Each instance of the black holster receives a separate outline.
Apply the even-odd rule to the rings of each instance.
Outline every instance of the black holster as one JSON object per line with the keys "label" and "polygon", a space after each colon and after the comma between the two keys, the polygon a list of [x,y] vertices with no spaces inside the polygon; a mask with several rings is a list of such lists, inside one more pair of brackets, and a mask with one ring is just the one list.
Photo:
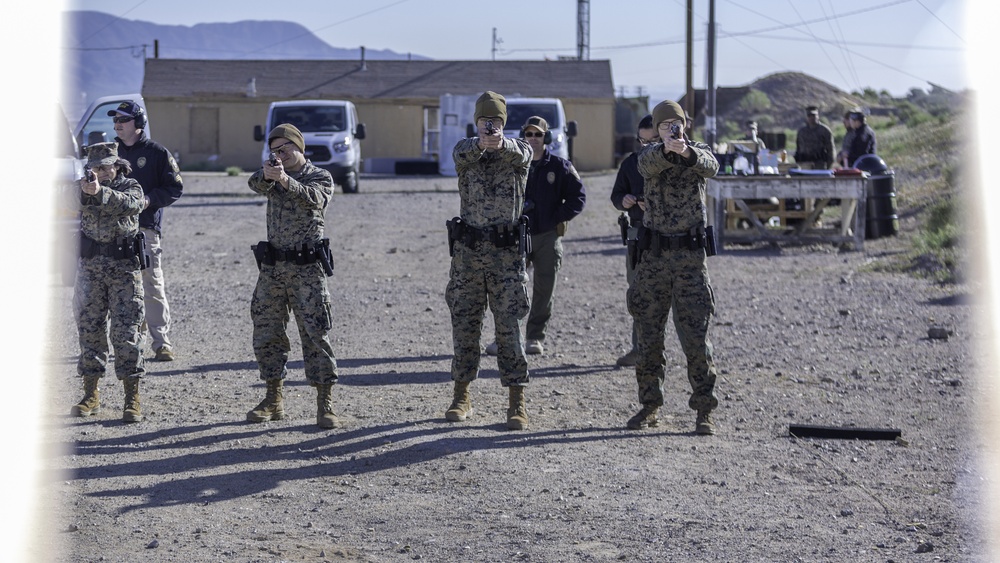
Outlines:
{"label": "black holster", "polygon": [[620,229],[622,242],[623,246],[627,246],[628,242],[628,230],[631,226],[629,216],[624,212],[619,215],[618,222]]}

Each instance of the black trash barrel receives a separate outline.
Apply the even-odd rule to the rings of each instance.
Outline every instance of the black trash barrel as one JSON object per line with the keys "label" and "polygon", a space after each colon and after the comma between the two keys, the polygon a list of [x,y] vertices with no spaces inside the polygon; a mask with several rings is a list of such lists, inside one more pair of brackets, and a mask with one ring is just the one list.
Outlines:
{"label": "black trash barrel", "polygon": [[894,176],[891,170],[889,174],[870,176],[868,180],[866,231],[866,239],[873,239],[896,235],[900,229],[894,190]]}
{"label": "black trash barrel", "polygon": [[888,168],[883,159],[873,154],[860,156],[854,163],[854,168],[869,172],[868,185],[868,192],[866,206],[866,239],[873,239],[896,235],[899,230],[899,223],[894,188],[894,172]]}

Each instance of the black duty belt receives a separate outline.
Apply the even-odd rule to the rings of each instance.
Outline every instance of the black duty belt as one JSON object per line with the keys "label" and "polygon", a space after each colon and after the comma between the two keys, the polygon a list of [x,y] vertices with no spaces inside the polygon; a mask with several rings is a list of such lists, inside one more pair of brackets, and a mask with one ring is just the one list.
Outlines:
{"label": "black duty belt", "polygon": [[136,235],[119,237],[110,242],[99,242],[81,233],[80,238],[80,257],[84,259],[90,259],[100,256],[108,257],[113,259],[126,260],[138,259],[138,264],[142,270],[149,266],[149,258],[145,252],[145,238],[143,233],[139,231]]}
{"label": "black duty belt", "polygon": [[640,226],[637,243],[638,249],[643,251],[652,249],[656,255],[662,250],[691,250],[706,249],[707,256],[714,256],[717,252],[715,233],[712,226],[706,227],[699,225],[684,233],[664,233]]}
{"label": "black duty belt", "polygon": [[251,246],[259,270],[262,264],[273,266],[278,262],[289,262],[299,265],[306,265],[319,262],[327,276],[333,276],[334,264],[332,254],[329,247],[329,239],[325,238],[315,244],[303,243],[297,248],[289,250],[284,250],[276,248],[267,241],[261,241],[257,244]]}
{"label": "black duty belt", "polygon": [[530,242],[530,235],[527,216],[522,215],[517,223],[480,228],[471,226],[458,216],[446,222],[448,233],[450,253],[454,254],[454,243],[459,241],[469,248],[474,248],[479,242],[488,242],[497,248],[504,248],[519,246],[519,251],[523,254],[531,253]]}

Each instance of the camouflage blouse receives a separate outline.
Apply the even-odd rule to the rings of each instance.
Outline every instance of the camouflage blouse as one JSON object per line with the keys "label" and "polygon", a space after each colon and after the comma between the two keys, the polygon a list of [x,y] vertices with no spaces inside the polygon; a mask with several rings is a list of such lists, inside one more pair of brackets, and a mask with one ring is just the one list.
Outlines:
{"label": "camouflage blouse", "polygon": [[648,228],[667,234],[685,233],[699,225],[705,225],[707,221],[706,202],[706,179],[716,175],[719,165],[709,146],[702,143],[688,142],[691,155],[687,160],[677,153],[664,154],[662,141],[645,147],[638,157],[638,169],[644,180],[644,195],[647,207],[642,222]]}
{"label": "camouflage blouse", "polygon": [[456,168],[461,201],[460,216],[470,226],[478,228],[514,224],[522,214],[527,177],[533,151],[524,139],[503,138],[502,149],[491,153],[477,147],[478,137],[469,137],[458,142],[453,152],[453,156]]}
{"label": "camouflage blouse", "polygon": [[248,179],[248,185],[251,190],[267,197],[267,238],[271,245],[282,250],[291,250],[305,243],[310,244],[319,242],[324,237],[325,211],[333,195],[333,181],[330,173],[307,161],[300,171],[289,175],[289,185],[287,190],[278,183],[266,180],[263,175],[263,168],[257,171]]}
{"label": "camouflage blouse", "polygon": [[90,239],[103,243],[113,242],[119,237],[136,235],[139,230],[139,215],[144,205],[144,196],[142,188],[137,181],[119,173],[107,186],[102,184],[102,188],[96,195],[89,195],[79,191],[81,204],[80,223],[81,233]]}

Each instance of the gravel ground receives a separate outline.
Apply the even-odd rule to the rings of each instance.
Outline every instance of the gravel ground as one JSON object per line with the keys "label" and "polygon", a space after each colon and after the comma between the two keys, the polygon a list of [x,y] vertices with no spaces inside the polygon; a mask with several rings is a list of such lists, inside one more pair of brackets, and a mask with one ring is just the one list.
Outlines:
{"label": "gravel ground", "polygon": [[[530,357],[529,431],[505,430],[506,394],[500,385],[494,357],[483,357],[481,378],[472,386],[476,414],[464,423],[446,423],[442,414],[450,402],[451,325],[443,294],[449,269],[444,221],[458,212],[458,195],[453,177],[363,177],[360,195],[337,195],[326,216],[337,270],[329,282],[335,311],[334,344],[341,370],[333,397],[346,427],[326,432],[315,427],[315,393],[304,381],[298,337],[293,328],[285,421],[248,425],[243,417],[264,395],[252,354],[249,303],[257,272],[248,246],[264,237],[264,201],[246,189],[246,177],[189,173],[184,198],[167,212],[164,246],[177,361],[148,364],[142,391],[146,421],[129,426],[121,422],[122,388],[113,378],[104,379],[101,415],[84,420],[67,416],[82,390],[75,373],[76,333],[70,314],[71,288],[55,287],[47,411],[56,414],[44,430],[51,451],[42,503],[51,520],[37,559],[80,562],[189,561],[991,561],[986,540],[983,454],[996,455],[996,445],[977,432],[979,384],[975,377],[975,285],[941,286],[907,276],[874,272],[869,265],[901,252],[901,239],[870,240],[860,253],[817,244],[806,248],[732,247],[709,262],[719,309],[711,331],[719,372],[718,436],[694,436],[683,358],[672,329],[668,327],[666,399],[660,428],[639,432],[624,430],[625,421],[638,409],[634,371],[614,367],[629,340],[624,257],[609,196],[614,174],[586,175],[589,206],[570,226],[545,354]],[[789,424],[901,429],[901,440],[841,440],[788,437]],[[928,338],[931,326],[951,331],[948,339]],[[487,318],[483,345],[492,339],[492,319]]]}

